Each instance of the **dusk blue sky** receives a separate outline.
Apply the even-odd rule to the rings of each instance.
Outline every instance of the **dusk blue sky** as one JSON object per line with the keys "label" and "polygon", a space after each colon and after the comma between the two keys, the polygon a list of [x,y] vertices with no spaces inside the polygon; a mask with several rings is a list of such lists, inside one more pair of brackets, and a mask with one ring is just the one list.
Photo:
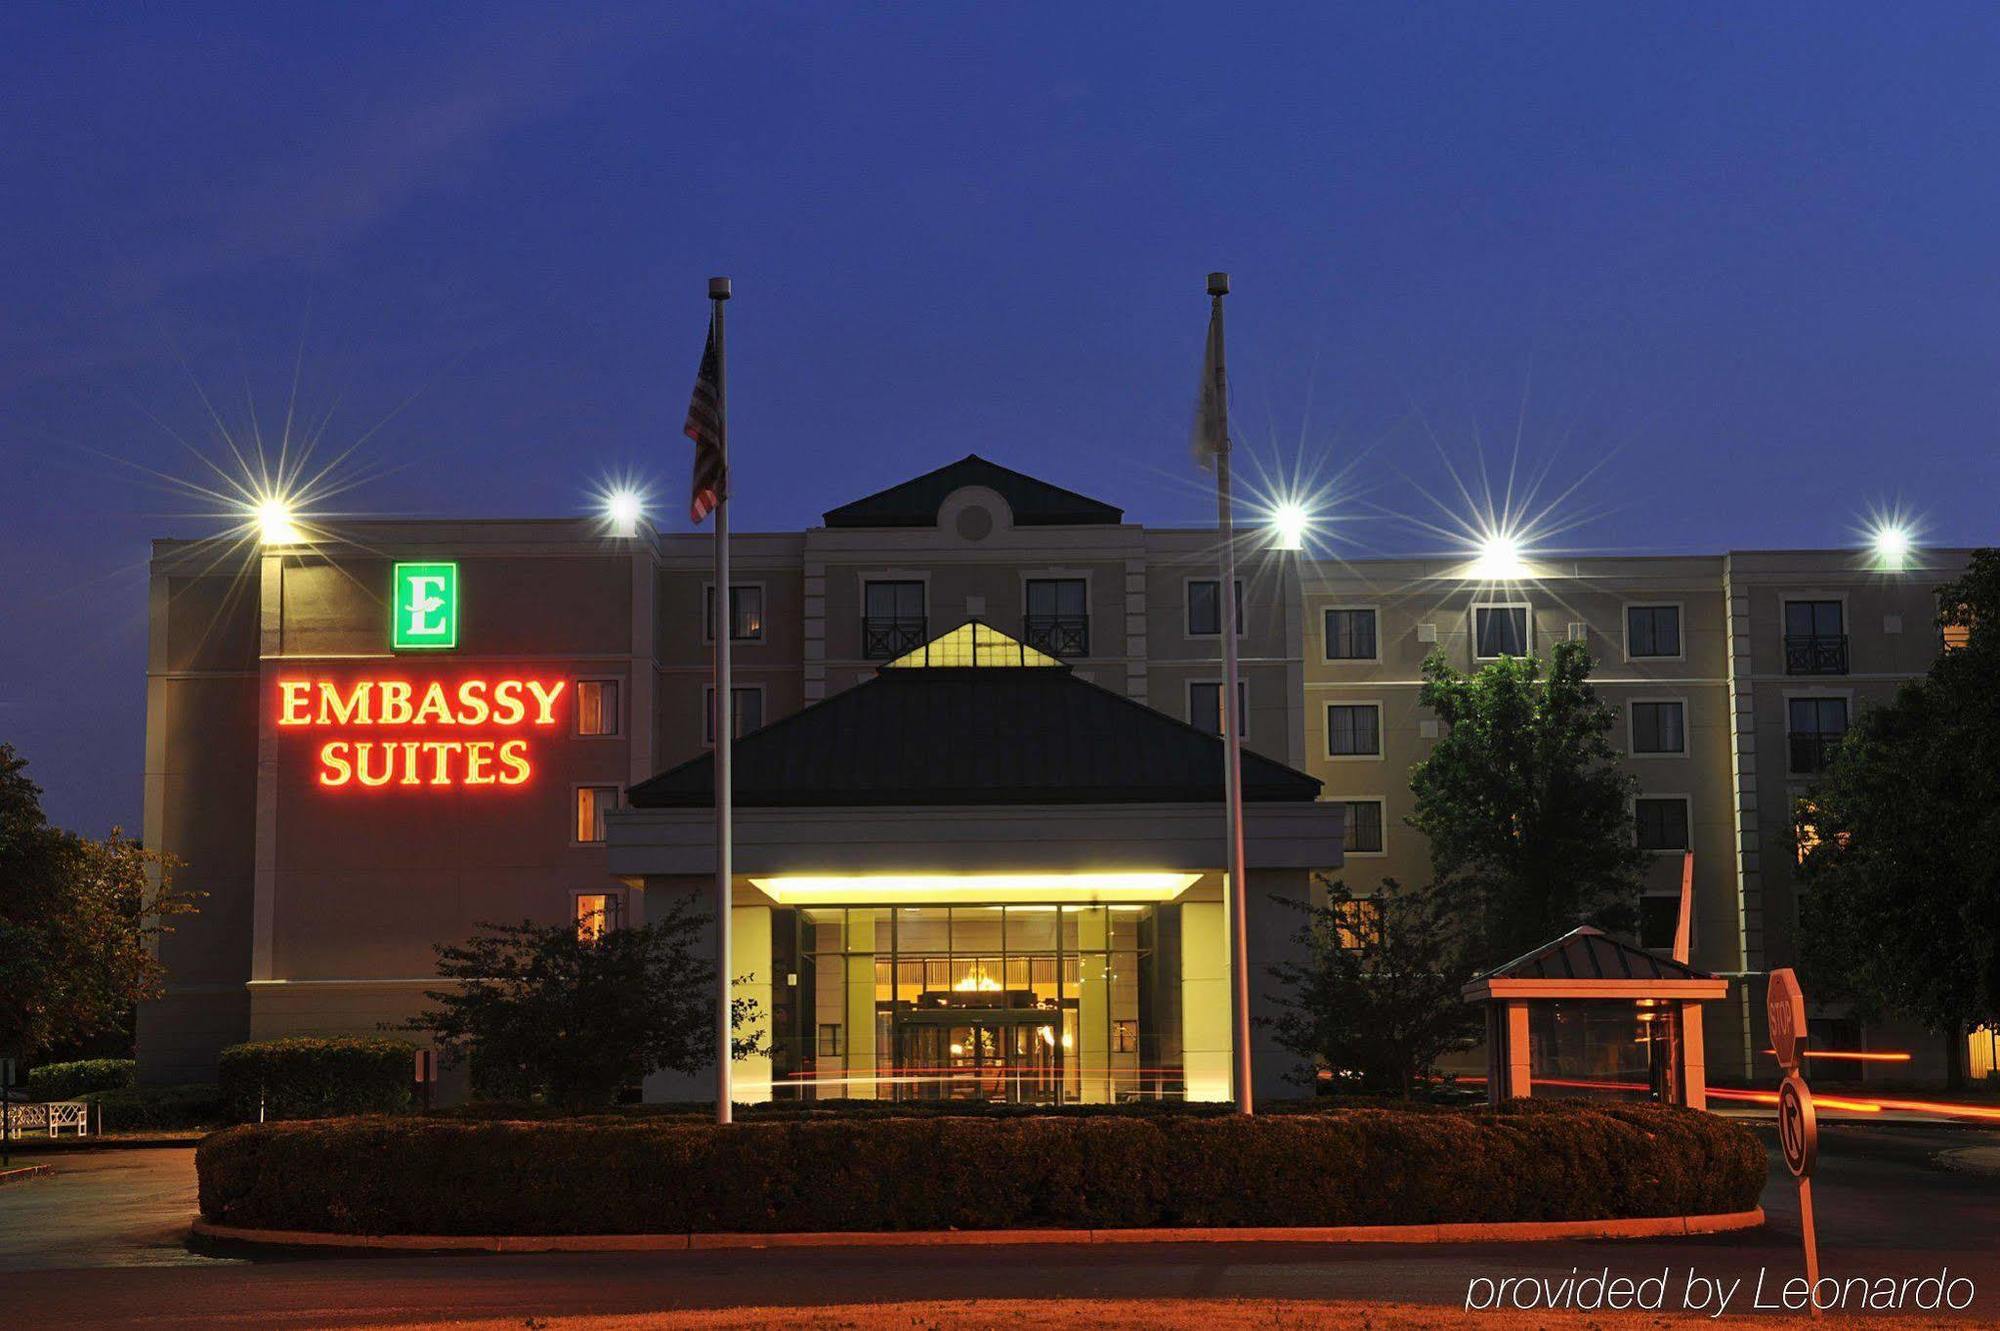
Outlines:
{"label": "dusk blue sky", "polygon": [[177,433],[222,462],[196,384],[240,431],[247,393],[275,442],[299,351],[301,416],[333,414],[322,455],[357,441],[342,511],[487,516],[581,513],[604,478],[629,472],[651,484],[663,527],[684,530],[689,446],[679,431],[703,334],[705,277],[731,274],[731,413],[738,529],[797,529],[837,504],[973,451],[1114,503],[1153,525],[1213,520],[1186,448],[1211,268],[1228,268],[1237,436],[1252,462],[1339,476],[1331,548],[1352,555],[1440,549],[1439,525],[1453,475],[1503,474],[1514,451],[1579,524],[1549,539],[1561,548],[1661,552],[1853,544],[1870,512],[1903,506],[1937,544],[1994,539],[2000,393],[2000,10],[1979,6],[1301,6],[1246,18],[1223,6],[301,6],[14,5],[0,19],[0,735],[27,753],[54,818],[89,831],[139,822],[147,541],[220,526],[153,474],[202,479]]}

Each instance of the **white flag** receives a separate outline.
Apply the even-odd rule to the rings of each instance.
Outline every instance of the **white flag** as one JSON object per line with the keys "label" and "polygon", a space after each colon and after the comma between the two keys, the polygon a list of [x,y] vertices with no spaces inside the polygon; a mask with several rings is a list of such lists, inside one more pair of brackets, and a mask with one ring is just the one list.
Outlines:
{"label": "white flag", "polygon": [[1212,469],[1214,456],[1229,448],[1224,421],[1224,411],[1216,379],[1216,371],[1222,350],[1222,333],[1219,314],[1212,312],[1206,342],[1191,442],[1194,459],[1203,469]]}

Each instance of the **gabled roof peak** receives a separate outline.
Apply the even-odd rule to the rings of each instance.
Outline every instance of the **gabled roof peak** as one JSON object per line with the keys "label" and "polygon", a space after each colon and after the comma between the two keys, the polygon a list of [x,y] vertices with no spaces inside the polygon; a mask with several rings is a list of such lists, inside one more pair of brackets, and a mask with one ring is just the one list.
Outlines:
{"label": "gabled roof peak", "polygon": [[1071,668],[1067,663],[1006,634],[975,617],[908,652],[884,663],[880,669],[1015,668]]}
{"label": "gabled roof peak", "polygon": [[940,508],[952,492],[973,485],[996,491],[1008,505],[1015,526],[1116,525],[1123,521],[1122,510],[993,462],[974,454],[822,514],[824,525],[830,528],[879,527],[935,527]]}

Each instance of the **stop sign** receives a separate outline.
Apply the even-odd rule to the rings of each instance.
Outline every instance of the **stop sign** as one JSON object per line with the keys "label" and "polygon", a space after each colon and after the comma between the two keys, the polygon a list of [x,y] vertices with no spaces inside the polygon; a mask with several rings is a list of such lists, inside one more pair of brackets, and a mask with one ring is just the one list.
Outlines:
{"label": "stop sign", "polygon": [[1782,968],[1771,972],[1767,996],[1767,1018],[1769,1033],[1778,1063],[1789,1072],[1795,1071],[1801,1061],[1806,1041],[1806,1014],[1804,997],[1793,968]]}

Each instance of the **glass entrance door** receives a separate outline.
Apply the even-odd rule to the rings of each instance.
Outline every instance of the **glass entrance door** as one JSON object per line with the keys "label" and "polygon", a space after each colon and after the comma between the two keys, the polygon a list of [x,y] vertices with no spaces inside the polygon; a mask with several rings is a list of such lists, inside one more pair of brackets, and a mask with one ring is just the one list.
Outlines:
{"label": "glass entrance door", "polygon": [[1010,1103],[1051,1103],[1056,1101],[1061,1080],[1062,1043],[1051,1013],[1023,1020],[908,1020],[898,1023],[896,1034],[898,1098],[1002,1101]]}

